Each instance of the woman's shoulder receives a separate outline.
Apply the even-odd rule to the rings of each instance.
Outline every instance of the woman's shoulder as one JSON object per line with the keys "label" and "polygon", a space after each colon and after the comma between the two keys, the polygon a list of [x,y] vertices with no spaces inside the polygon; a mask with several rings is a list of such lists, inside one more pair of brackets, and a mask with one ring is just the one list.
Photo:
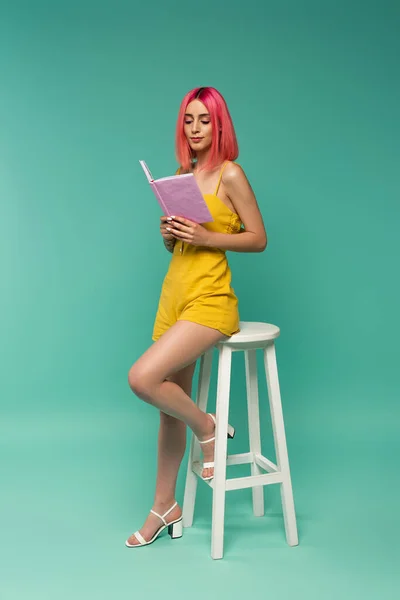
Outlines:
{"label": "woman's shoulder", "polygon": [[224,167],[222,175],[222,179],[223,183],[234,183],[241,180],[245,176],[242,166],[237,163],[233,161],[226,161],[225,167]]}

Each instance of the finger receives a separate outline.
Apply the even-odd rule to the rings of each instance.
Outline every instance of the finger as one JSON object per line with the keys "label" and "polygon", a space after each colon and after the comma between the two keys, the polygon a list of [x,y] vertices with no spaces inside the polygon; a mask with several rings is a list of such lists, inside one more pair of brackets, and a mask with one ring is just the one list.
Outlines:
{"label": "finger", "polygon": [[184,227],[181,224],[174,221],[167,224],[167,227],[179,229],[181,229]]}
{"label": "finger", "polygon": [[180,234],[181,232],[176,229],[172,227],[166,227],[166,231],[168,234],[175,235],[176,233]]}
{"label": "finger", "polygon": [[176,228],[187,233],[190,231],[190,227],[181,223],[175,221],[171,223],[171,226]]}
{"label": "finger", "polygon": [[173,236],[178,238],[179,239],[187,240],[191,237],[187,234],[181,231],[174,228],[171,228],[169,231]]}
{"label": "finger", "polygon": [[182,225],[191,226],[192,224],[193,223],[189,220],[183,217],[179,216],[175,216],[174,219],[175,222],[178,222],[184,224]]}

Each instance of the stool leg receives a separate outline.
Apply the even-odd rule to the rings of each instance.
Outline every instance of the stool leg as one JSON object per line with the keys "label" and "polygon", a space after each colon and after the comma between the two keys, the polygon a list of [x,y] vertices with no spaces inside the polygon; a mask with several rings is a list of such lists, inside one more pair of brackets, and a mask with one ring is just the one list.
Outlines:
{"label": "stool leg", "polygon": [[216,434],[214,459],[215,463],[214,476],[212,483],[213,494],[211,555],[213,559],[219,559],[223,557],[225,500],[226,486],[227,440],[229,409],[230,379],[231,375],[231,359],[232,351],[229,347],[223,346],[219,351],[218,380],[217,389],[216,412]]}
{"label": "stool leg", "polygon": [[264,349],[264,360],[273,431],[278,468],[282,474],[283,480],[281,486],[281,495],[286,535],[287,541],[290,546],[294,546],[298,544],[298,539],[295,510],[288,457],[280,391],[276,358],[275,346],[273,342]]}
{"label": "stool leg", "polygon": [[[259,407],[258,385],[257,374],[256,349],[244,350],[245,361],[246,381],[248,414],[249,434],[249,440],[250,450],[253,455],[253,461],[251,464],[251,476],[260,475],[263,473],[262,469],[254,462],[254,454],[261,454],[261,441],[260,430]],[[263,486],[252,487],[253,507],[253,512],[255,516],[264,516],[264,493]]]}
{"label": "stool leg", "polygon": [[[197,438],[192,432],[190,448],[188,460],[186,481],[185,488],[182,514],[183,526],[188,527],[192,526],[193,520],[197,487],[197,476],[192,469],[193,462],[200,460],[201,454],[200,445]],[[201,410],[206,411],[209,391],[213,353],[213,348],[201,356],[196,398],[196,402]]]}

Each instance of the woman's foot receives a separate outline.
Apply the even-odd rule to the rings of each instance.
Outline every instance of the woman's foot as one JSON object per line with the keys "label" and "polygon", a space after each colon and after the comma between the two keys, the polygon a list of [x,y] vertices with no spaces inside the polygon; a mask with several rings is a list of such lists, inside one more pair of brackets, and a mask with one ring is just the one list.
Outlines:
{"label": "woman's foot", "polygon": [[[143,526],[139,531],[142,537],[148,542],[164,524],[160,518],[150,512]],[[171,500],[166,503],[162,502],[155,502],[152,509],[159,514],[162,515],[174,504],[175,500]],[[164,518],[168,524],[180,518],[182,514],[182,509],[178,505]],[[132,534],[127,541],[129,545],[140,545],[140,542],[136,538],[134,534]]]}
{"label": "woman's foot", "polygon": [[[201,448],[203,455],[204,463],[214,461],[214,455],[215,439],[205,444],[201,444]],[[208,425],[206,430],[203,435],[198,437],[199,441],[204,441],[215,436],[215,424],[212,418],[209,414],[206,414],[208,421]],[[214,467],[206,467],[208,468],[203,468],[201,477],[206,478],[213,477],[214,473]],[[215,417],[215,414],[212,415]]]}

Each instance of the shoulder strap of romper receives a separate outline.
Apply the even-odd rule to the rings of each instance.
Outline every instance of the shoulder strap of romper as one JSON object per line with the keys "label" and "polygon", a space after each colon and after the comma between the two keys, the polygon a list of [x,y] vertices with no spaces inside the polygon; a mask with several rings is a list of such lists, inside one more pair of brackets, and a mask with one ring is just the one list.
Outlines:
{"label": "shoulder strap of romper", "polygon": [[228,163],[228,161],[225,161],[221,169],[218,181],[214,195],[217,195],[222,178],[222,176],[224,169]]}

